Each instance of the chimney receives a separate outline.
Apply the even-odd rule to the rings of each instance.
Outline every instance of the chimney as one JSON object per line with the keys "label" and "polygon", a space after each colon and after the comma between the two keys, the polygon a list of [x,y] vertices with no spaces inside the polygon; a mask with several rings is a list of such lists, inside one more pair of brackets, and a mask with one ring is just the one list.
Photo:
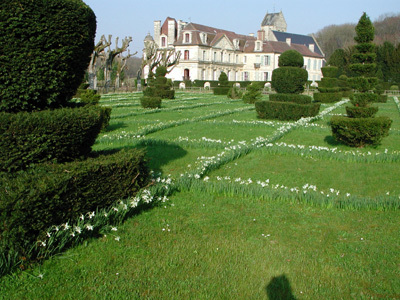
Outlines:
{"label": "chimney", "polygon": [[309,49],[311,52],[315,52],[315,45],[313,44],[309,44]]}
{"label": "chimney", "polygon": [[173,18],[172,20],[168,20],[168,44],[171,45],[175,42],[175,29],[176,31],[175,25],[175,21]]}
{"label": "chimney", "polygon": [[161,21],[157,20],[159,21],[154,21],[154,40],[157,46],[158,45],[160,44],[160,39],[161,25]]}
{"label": "chimney", "polygon": [[260,40],[264,41],[265,39],[265,31],[261,30],[257,31],[257,39]]}
{"label": "chimney", "polygon": [[291,38],[286,38],[286,42],[290,47],[291,45]]}

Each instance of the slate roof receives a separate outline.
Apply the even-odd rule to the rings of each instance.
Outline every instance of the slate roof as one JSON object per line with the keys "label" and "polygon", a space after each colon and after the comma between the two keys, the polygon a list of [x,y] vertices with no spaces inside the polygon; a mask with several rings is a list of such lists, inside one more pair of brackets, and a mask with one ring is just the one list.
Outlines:
{"label": "slate roof", "polygon": [[[217,44],[219,40],[225,36],[233,43],[234,38],[239,40],[239,50],[243,50],[247,40],[251,40],[255,42],[256,38],[250,36],[238,34],[232,31],[225,30],[203,25],[194,23],[188,23],[181,31],[191,31],[192,35],[191,45],[213,46]],[[178,38],[174,45],[186,45],[188,44],[183,42],[184,37],[182,33]],[[203,43],[200,36],[200,33],[207,33],[207,38],[206,43]]]}
{"label": "slate roof", "polygon": [[273,33],[279,42],[286,42],[286,39],[289,38],[291,39],[291,43],[294,44],[304,45],[308,47],[310,44],[314,44],[314,52],[322,56],[323,56],[323,53],[319,47],[316,43],[312,36],[295,34],[291,33],[277,31],[273,31]]}
{"label": "slate roof", "polygon": [[315,52],[313,52],[305,45],[296,44],[292,43],[289,46],[286,42],[274,41],[264,41],[262,51],[255,51],[255,41],[248,41],[244,50],[245,53],[282,53],[288,50],[295,50],[297,51],[304,56],[310,57],[323,58],[323,56]]}
{"label": "slate roof", "polygon": [[280,13],[267,13],[263,20],[261,24],[261,26],[268,26],[273,25],[275,24],[275,20],[279,17]]}

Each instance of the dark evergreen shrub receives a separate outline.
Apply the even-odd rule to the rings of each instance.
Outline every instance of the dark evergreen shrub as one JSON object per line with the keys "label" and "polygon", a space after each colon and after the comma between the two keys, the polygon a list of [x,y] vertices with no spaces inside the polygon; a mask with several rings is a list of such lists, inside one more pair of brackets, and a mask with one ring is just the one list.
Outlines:
{"label": "dark evergreen shrub", "polygon": [[300,104],[289,102],[262,101],[257,101],[255,104],[256,111],[259,118],[266,119],[276,119],[284,121],[289,120],[298,120],[303,117],[312,117],[317,115],[319,111],[320,107],[320,103]]}
{"label": "dark evergreen shrub", "polygon": [[341,91],[341,88],[337,87],[330,87],[332,88],[324,87],[318,87],[319,92],[322,93],[337,93]]}
{"label": "dark evergreen shrub", "polygon": [[112,155],[93,158],[83,161],[64,164],[54,164],[38,165],[28,171],[17,172],[13,175],[3,173],[0,182],[0,251],[4,254],[11,250],[17,251],[22,256],[28,257],[35,253],[29,253],[29,245],[44,237],[48,228],[53,225],[59,225],[68,221],[76,219],[82,214],[109,206],[120,199],[134,196],[137,191],[148,184],[149,173],[143,152],[138,150],[130,150],[117,153]]}
{"label": "dark evergreen shrub", "polygon": [[243,95],[242,100],[243,98],[244,103],[247,103],[252,104],[261,99],[262,95],[261,91],[260,84],[256,82],[253,82],[253,83],[248,86],[247,85],[246,91]]}
{"label": "dark evergreen shrub", "polygon": [[144,96],[140,98],[142,108],[149,108],[153,109],[157,108],[161,108],[161,101],[162,103],[161,97],[148,96]]}
{"label": "dark evergreen shrub", "polygon": [[52,161],[62,162],[69,161],[86,156],[91,152],[91,148],[95,141],[101,129],[109,120],[111,109],[97,106],[87,106],[80,108],[71,108],[59,109],[52,111],[49,110],[31,113],[21,112],[16,114],[12,113],[0,113],[0,154],[0,171],[10,171],[28,168],[31,164]]}
{"label": "dark evergreen shrub", "polygon": [[359,107],[367,107],[368,105],[372,103],[377,102],[378,96],[377,94],[369,93],[357,93],[355,94],[354,94],[351,100],[351,102],[354,106]]}
{"label": "dark evergreen shrub", "polygon": [[93,48],[96,29],[96,19],[92,10],[81,0],[11,0],[2,2],[0,13],[0,111],[10,112],[29,111],[63,107],[67,105],[81,83],[88,65]]}
{"label": "dark evergreen shrub", "polygon": [[279,67],[295,67],[302,68],[304,65],[304,60],[302,55],[298,52],[294,50],[288,50],[286,51],[280,55],[278,63]]}
{"label": "dark evergreen shrub", "polygon": [[343,95],[342,94],[341,92],[322,92],[322,91],[319,93],[315,93],[313,94],[314,100],[315,102],[328,103],[332,103],[337,102],[341,100]]}
{"label": "dark evergreen shrub", "polygon": [[228,92],[227,97],[231,99],[241,99],[243,95],[242,90],[241,92],[240,88],[235,87],[231,87]]}
{"label": "dark evergreen shrub", "polygon": [[96,105],[99,103],[101,96],[97,94],[97,93],[95,90],[87,89],[80,93],[80,102],[86,105]]}
{"label": "dark evergreen shrub", "polygon": [[320,89],[320,87],[327,88],[333,88],[338,87],[338,79],[336,78],[331,78],[325,77],[321,79],[319,86]]}
{"label": "dark evergreen shrub", "polygon": [[378,96],[375,102],[382,103],[386,103],[388,98],[388,95],[376,95]]}
{"label": "dark evergreen shrub", "polygon": [[378,111],[378,107],[370,106],[372,107],[357,107],[351,106],[353,107],[346,106],[346,108],[347,116],[351,118],[369,118],[375,116],[375,115]]}
{"label": "dark evergreen shrub", "polygon": [[272,74],[272,81],[271,85],[273,89],[275,89],[277,93],[302,93],[304,90],[304,86],[308,79],[308,71],[302,68],[292,67],[281,67],[274,70]]}
{"label": "dark evergreen shrub", "polygon": [[324,77],[322,78],[336,78],[338,74],[338,68],[334,66],[324,66],[326,67],[322,67],[321,70]]}
{"label": "dark evergreen shrub", "polygon": [[299,104],[310,104],[312,101],[312,97],[306,95],[294,94],[271,94],[269,95],[269,99],[270,101],[285,102],[291,102]]}
{"label": "dark evergreen shrub", "polygon": [[214,95],[222,95],[227,96],[228,93],[230,89],[229,87],[216,87],[213,89]]}
{"label": "dark evergreen shrub", "polygon": [[340,116],[333,116],[331,119],[332,136],[338,141],[352,147],[362,147],[366,145],[370,145],[374,146],[379,145],[383,137],[388,136],[390,127],[392,122],[390,118],[384,116],[371,118],[351,118]]}

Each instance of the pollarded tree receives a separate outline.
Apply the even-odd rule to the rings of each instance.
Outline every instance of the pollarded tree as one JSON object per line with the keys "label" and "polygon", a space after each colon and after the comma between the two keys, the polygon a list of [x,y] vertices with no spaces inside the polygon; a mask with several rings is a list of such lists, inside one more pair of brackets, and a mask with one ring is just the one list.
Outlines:
{"label": "pollarded tree", "polygon": [[67,106],[82,81],[93,51],[96,28],[96,17],[92,10],[82,0],[8,0],[1,3],[0,16],[0,111],[13,112],[39,110]]}

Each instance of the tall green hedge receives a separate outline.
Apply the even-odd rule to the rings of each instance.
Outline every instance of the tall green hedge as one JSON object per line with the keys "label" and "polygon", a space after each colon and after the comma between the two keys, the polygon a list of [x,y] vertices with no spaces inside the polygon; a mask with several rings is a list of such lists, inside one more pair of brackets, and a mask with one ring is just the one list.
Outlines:
{"label": "tall green hedge", "polygon": [[26,112],[15,113],[0,113],[0,171],[10,171],[28,168],[31,164],[49,161],[65,162],[73,160],[87,155],[91,152],[91,148],[104,124],[107,123],[110,117],[110,108],[95,106],[86,106],[79,108],[69,108],[53,110],[48,110],[30,113]]}
{"label": "tall green hedge", "polygon": [[81,0],[9,0],[1,2],[0,17],[0,111],[12,112],[40,110],[47,108],[66,107],[82,81],[93,50],[96,27],[96,17],[92,10]]}
{"label": "tall green hedge", "polygon": [[12,174],[0,173],[0,252],[6,255],[8,251],[13,250],[27,257],[34,254],[29,253],[30,245],[45,235],[48,228],[53,225],[57,225],[76,219],[82,214],[109,206],[118,200],[133,196],[141,188],[148,184],[149,172],[146,165],[144,153],[139,150],[120,151],[116,154],[62,164],[44,164],[38,165],[26,171],[22,171]]}

